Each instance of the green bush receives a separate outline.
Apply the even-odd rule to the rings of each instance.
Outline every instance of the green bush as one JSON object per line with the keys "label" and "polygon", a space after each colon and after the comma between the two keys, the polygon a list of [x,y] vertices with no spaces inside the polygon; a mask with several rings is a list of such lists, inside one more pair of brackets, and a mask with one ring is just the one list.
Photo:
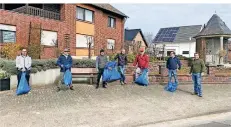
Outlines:
{"label": "green bush", "polygon": [[110,61],[114,60],[114,59],[117,54],[116,53],[112,55],[109,55],[109,59]]}
{"label": "green bush", "polygon": [[95,68],[96,66],[96,61],[95,60],[87,59],[73,59],[73,67],[78,68]]}
{"label": "green bush", "polygon": [[128,63],[133,63],[136,57],[137,56],[133,54],[129,54],[127,55],[128,61]]}
{"label": "green bush", "polygon": [[149,61],[152,62],[158,61],[158,59],[157,58],[153,56],[149,56]]}

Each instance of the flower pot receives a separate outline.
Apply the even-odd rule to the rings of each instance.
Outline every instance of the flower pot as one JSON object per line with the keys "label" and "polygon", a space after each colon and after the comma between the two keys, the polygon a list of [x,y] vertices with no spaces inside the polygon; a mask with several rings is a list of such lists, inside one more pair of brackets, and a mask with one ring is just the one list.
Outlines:
{"label": "flower pot", "polygon": [[6,78],[8,79],[0,79],[0,91],[10,90],[10,78]]}

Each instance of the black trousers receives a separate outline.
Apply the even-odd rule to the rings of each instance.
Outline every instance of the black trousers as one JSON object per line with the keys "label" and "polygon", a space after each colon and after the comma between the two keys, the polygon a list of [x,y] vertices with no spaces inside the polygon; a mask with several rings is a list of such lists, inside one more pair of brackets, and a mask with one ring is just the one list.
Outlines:
{"label": "black trousers", "polygon": [[[102,74],[103,76],[104,68],[98,68],[99,71],[97,77],[97,84],[98,86],[100,81]],[[103,85],[107,84],[105,83],[107,82],[103,82]]]}
{"label": "black trousers", "polygon": [[[23,72],[18,70],[17,75],[18,84],[17,86],[18,88],[18,85],[19,85],[22,73]],[[26,73],[26,79],[28,83],[29,86],[30,73],[30,70],[27,70]]]}

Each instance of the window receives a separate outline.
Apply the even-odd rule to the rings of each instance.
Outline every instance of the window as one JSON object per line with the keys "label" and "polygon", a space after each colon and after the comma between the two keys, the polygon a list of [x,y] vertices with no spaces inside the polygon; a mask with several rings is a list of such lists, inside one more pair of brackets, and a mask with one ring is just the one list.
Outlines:
{"label": "window", "polygon": [[116,19],[112,17],[108,17],[108,27],[115,28],[116,23]]}
{"label": "window", "polygon": [[115,47],[115,40],[111,39],[107,39],[107,49],[114,49]]}
{"label": "window", "polygon": [[182,54],[189,54],[189,51],[183,51]]}
{"label": "window", "polygon": [[77,7],[77,11],[76,15],[78,16],[76,16],[78,20],[88,21],[89,22],[93,22],[93,11],[88,10],[83,8]]}
{"label": "window", "polygon": [[3,43],[14,42],[15,44],[16,40],[16,27],[14,26],[8,25],[0,24],[0,43]]}
{"label": "window", "polygon": [[57,32],[50,31],[42,30],[41,37],[41,43],[42,45],[51,46],[56,46],[57,44]]}
{"label": "window", "polygon": [[91,36],[86,35],[76,34],[76,47],[81,48],[88,48],[89,46],[89,42],[93,43],[91,45],[92,48],[94,45],[94,38]]}

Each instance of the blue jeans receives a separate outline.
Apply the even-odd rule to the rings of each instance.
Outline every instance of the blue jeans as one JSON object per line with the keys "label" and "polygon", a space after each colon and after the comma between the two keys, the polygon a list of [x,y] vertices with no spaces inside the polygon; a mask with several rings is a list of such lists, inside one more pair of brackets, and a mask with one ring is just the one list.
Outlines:
{"label": "blue jeans", "polygon": [[177,84],[178,84],[177,71],[178,70],[168,70],[169,83],[170,82],[172,81],[172,77],[174,77],[176,85]]}
{"label": "blue jeans", "polygon": [[202,92],[201,83],[201,73],[193,73],[192,75],[192,79],[194,83],[194,93],[198,95],[198,96],[202,96]]}
{"label": "blue jeans", "polygon": [[125,80],[125,66],[118,66],[118,70],[121,76],[121,80],[119,81],[124,82]]}

